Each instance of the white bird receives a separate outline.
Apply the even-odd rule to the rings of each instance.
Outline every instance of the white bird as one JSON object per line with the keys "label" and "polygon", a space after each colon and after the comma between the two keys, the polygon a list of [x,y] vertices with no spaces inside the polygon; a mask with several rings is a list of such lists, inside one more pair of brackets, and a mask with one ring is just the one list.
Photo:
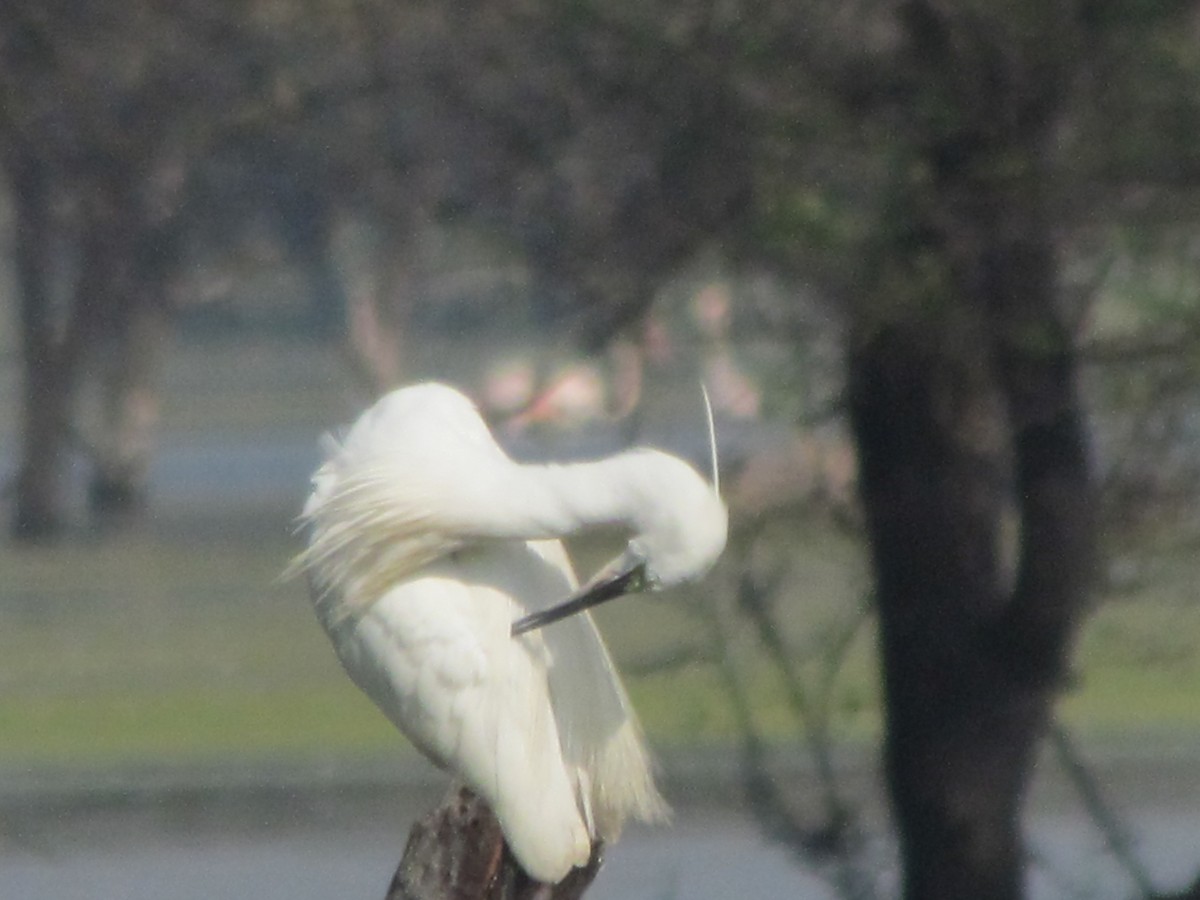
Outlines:
{"label": "white bird", "polygon": [[[613,841],[627,819],[656,820],[666,815],[635,714],[590,614],[568,614],[628,591],[662,588],[700,577],[713,563],[726,543],[727,515],[715,483],[709,484],[689,463],[664,452],[638,448],[600,461],[563,465],[523,465],[512,461],[496,443],[471,401],[449,386],[427,383],[394,390],[365,412],[340,442],[331,441],[302,514],[310,544],[292,565],[308,574],[316,611],[350,677],[403,733],[435,763],[460,777],[489,803],[518,862],[536,880],[555,883],[588,861],[593,840]],[[632,535],[624,552],[577,594],[577,581],[560,538],[602,524],[624,526]]]}

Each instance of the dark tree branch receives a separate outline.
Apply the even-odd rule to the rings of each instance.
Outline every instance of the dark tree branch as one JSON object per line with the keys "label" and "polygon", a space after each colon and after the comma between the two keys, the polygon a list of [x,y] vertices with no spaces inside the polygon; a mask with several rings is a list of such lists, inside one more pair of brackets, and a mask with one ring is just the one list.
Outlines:
{"label": "dark tree branch", "polygon": [[[824,806],[814,822],[793,806],[770,768],[766,741],[755,721],[751,689],[736,658],[734,610],[718,599],[703,608],[717,671],[727,693],[736,722],[740,743],[740,771],[746,803],[763,832],[789,849],[804,864],[817,867],[836,885],[840,895],[857,900],[868,900],[876,896],[875,882],[856,811],[843,797],[841,781],[832,764],[827,715],[832,679],[849,641],[836,641],[836,659],[829,659],[819,696],[813,696],[783,643],[775,636],[779,630],[768,609],[769,601],[764,592],[770,590],[744,576],[729,587],[734,590],[742,613],[753,623],[761,644],[769,645],[767,656],[777,674],[785,683],[796,724],[804,730],[816,771]],[[773,634],[765,642],[761,640],[763,628]]]}
{"label": "dark tree branch", "polygon": [[1141,897],[1151,900],[1158,896],[1148,871],[1137,855],[1132,841],[1119,817],[1105,799],[1102,788],[1074,744],[1066,728],[1056,720],[1048,730],[1048,739],[1061,765],[1078,792],[1087,811],[1103,836],[1111,854],[1129,875]]}
{"label": "dark tree branch", "polygon": [[769,613],[766,592],[758,587],[748,567],[738,582],[738,607],[754,626],[758,639],[768,658],[782,677],[788,701],[804,732],[823,793],[824,813],[831,842],[840,843],[846,839],[846,833],[854,814],[840,795],[834,767],[829,724],[829,693],[814,696],[800,672],[793,652],[784,645],[780,629]]}

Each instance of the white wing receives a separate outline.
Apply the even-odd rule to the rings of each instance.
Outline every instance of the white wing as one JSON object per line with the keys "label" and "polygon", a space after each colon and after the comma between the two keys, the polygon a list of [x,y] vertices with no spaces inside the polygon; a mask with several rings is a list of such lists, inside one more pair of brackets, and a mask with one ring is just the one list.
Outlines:
{"label": "white wing", "polygon": [[497,446],[471,402],[454,390],[438,384],[423,384],[391,392],[363,414],[340,442],[329,437],[325,443],[326,459],[313,478],[313,489],[300,517],[309,528],[309,545],[292,564],[291,572],[307,572],[322,622],[335,622],[373,604],[387,588],[448,553],[488,533],[488,494],[502,493],[515,464]]}
{"label": "white wing", "polygon": [[[594,626],[585,618],[513,640],[509,633],[512,620],[532,608],[550,604],[573,588],[571,572],[546,557],[566,555],[543,542],[541,546],[507,543],[441,561],[389,591],[361,615],[335,624],[330,630],[338,654],[351,677],[420,749],[471,784],[491,805],[515,854],[532,876],[550,882],[560,881],[571,867],[586,864],[597,823],[605,837],[613,837],[613,820],[657,810],[657,800],[632,715]],[[613,807],[626,783],[632,784],[640,806],[618,812]],[[618,773],[610,770],[614,761],[628,762],[631,747],[636,768]]]}

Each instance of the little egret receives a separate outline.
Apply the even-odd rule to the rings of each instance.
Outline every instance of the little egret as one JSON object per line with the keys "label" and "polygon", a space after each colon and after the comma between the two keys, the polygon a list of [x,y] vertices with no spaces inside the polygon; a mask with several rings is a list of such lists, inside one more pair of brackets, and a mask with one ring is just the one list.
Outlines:
{"label": "little egret", "polygon": [[[600,461],[560,465],[518,465],[496,443],[471,401],[450,386],[427,383],[394,390],[365,412],[338,443],[330,440],[302,515],[310,544],[293,565],[309,578],[315,610],[348,674],[398,728],[435,763],[459,776],[489,802],[519,863],[536,880],[555,883],[589,858],[593,839],[612,841],[628,818],[652,821],[665,815],[635,714],[590,614],[573,612],[622,593],[666,587],[697,578],[710,568],[726,542],[727,512],[713,485],[677,456],[650,449],[631,450]],[[572,597],[578,582],[560,539],[595,526],[622,526],[632,535],[624,552]]]}

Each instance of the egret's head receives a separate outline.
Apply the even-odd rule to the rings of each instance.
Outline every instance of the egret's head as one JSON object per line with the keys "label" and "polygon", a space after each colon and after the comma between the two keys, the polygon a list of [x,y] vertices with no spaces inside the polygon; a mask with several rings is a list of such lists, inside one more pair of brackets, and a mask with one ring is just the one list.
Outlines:
{"label": "egret's head", "polygon": [[579,611],[625,594],[671,587],[700,578],[711,568],[725,546],[729,516],[715,486],[707,482],[692,466],[677,457],[654,450],[640,450],[624,455],[629,477],[622,480],[623,489],[630,492],[628,499],[634,533],[623,553],[599,571],[583,588],[562,604],[524,617],[513,626],[514,635],[546,625]]}
{"label": "egret's head", "polygon": [[676,457],[656,451],[642,450],[631,454],[639,469],[639,477],[631,481],[632,489],[637,492],[635,531],[624,553],[612,565],[620,569],[641,568],[643,589],[656,590],[692,581],[704,575],[716,561],[726,543],[728,519],[726,508],[713,485],[708,483],[691,465]]}

